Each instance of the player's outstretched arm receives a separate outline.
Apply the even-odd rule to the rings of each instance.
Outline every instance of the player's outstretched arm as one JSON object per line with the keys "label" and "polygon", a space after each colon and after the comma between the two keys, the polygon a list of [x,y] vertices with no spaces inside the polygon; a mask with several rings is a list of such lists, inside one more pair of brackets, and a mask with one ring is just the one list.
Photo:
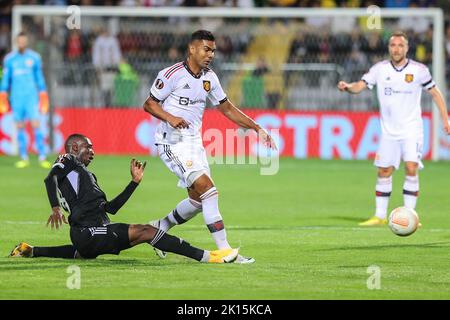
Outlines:
{"label": "player's outstretched arm", "polygon": [[239,109],[232,104],[229,100],[227,100],[218,106],[219,111],[223,113],[226,117],[236,124],[246,129],[252,129],[256,131],[261,139],[263,140],[265,145],[271,148],[276,150],[277,148],[275,143],[269,134],[263,129],[252,119],[245,114]]}
{"label": "player's outstretched arm", "polygon": [[346,91],[353,94],[357,94],[367,88],[367,85],[365,81],[361,80],[357,82],[348,83],[344,81],[339,81],[338,85],[337,86],[340,91]]}
{"label": "player's outstretched arm", "polygon": [[164,111],[160,104],[151,97],[149,97],[145,102],[143,106],[144,110],[149,113],[153,116],[163,121],[167,122],[174,128],[181,129],[185,128],[189,128],[189,123],[185,120],[183,118],[174,116],[168,112]]}
{"label": "player's outstretched arm", "polygon": [[105,211],[109,213],[113,214],[117,213],[120,209],[129,199],[141,181],[143,177],[144,171],[146,166],[146,162],[143,163],[133,158],[130,164],[130,171],[132,178],[132,180],[121,193],[112,200],[105,202],[104,207]]}
{"label": "player's outstretched arm", "polygon": [[446,105],[445,100],[440,90],[435,86],[434,87],[429,90],[428,90],[434,102],[438,108],[440,113],[441,118],[443,122],[444,131],[448,134],[450,135],[450,125],[449,121],[447,108]]}
{"label": "player's outstretched arm", "polygon": [[133,158],[130,163],[130,171],[132,178],[132,179],[134,182],[139,184],[141,181],[143,177],[145,168],[147,163],[145,160],[143,164],[141,161],[140,161]]}

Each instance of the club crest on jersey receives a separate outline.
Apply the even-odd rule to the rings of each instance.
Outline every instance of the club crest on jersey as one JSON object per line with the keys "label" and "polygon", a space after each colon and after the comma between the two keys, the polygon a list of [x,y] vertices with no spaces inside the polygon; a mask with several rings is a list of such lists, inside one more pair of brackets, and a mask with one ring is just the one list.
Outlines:
{"label": "club crest on jersey", "polygon": [[405,74],[405,80],[407,83],[411,83],[414,79],[414,75],[412,74]]}
{"label": "club crest on jersey", "polygon": [[206,92],[209,92],[211,89],[211,82],[208,80],[204,80],[203,83],[203,87]]}
{"label": "club crest on jersey", "polygon": [[155,85],[156,88],[158,89],[162,89],[164,87],[164,83],[161,79],[157,79]]}

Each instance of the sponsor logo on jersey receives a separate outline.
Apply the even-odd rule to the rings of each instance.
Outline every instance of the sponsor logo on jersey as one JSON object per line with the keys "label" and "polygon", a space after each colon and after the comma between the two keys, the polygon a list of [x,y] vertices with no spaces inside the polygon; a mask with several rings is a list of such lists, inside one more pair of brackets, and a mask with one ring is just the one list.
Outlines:
{"label": "sponsor logo on jersey", "polygon": [[385,95],[392,95],[392,88],[388,87],[386,87],[384,91]]}
{"label": "sponsor logo on jersey", "polygon": [[201,104],[205,104],[206,102],[206,100],[199,99],[195,100],[192,100],[186,97],[180,97],[179,100],[179,104],[184,106],[188,105]]}
{"label": "sponsor logo on jersey", "polygon": [[405,74],[405,80],[407,83],[411,83],[414,79],[414,75],[412,74]]}
{"label": "sponsor logo on jersey", "polygon": [[160,79],[159,78],[156,80],[155,87],[158,89],[162,89],[164,86],[164,82]]}
{"label": "sponsor logo on jersey", "polygon": [[31,59],[27,59],[25,62],[25,63],[28,67],[32,67],[33,65],[33,60]]}
{"label": "sponsor logo on jersey", "polygon": [[188,102],[192,105],[195,104],[202,104],[206,103],[206,100],[198,99],[196,100],[191,100]]}
{"label": "sponsor logo on jersey", "polygon": [[203,80],[203,87],[206,92],[209,92],[211,89],[211,82],[208,80]]}
{"label": "sponsor logo on jersey", "polygon": [[184,89],[191,89],[188,83],[186,83],[183,88]]}
{"label": "sponsor logo on jersey", "polygon": [[188,105],[189,103],[189,98],[185,97],[180,97],[179,100],[179,104],[182,105]]}

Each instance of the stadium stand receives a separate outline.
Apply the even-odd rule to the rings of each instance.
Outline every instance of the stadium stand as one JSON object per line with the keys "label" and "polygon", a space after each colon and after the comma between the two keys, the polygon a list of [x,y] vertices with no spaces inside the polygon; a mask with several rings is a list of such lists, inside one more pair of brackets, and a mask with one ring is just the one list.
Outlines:
{"label": "stadium stand", "polygon": [[[27,30],[32,30],[34,47],[41,53],[51,50],[52,64],[44,60],[44,66],[51,69],[61,90],[53,93],[52,100],[60,107],[71,106],[88,107],[138,107],[147,95],[151,80],[161,68],[183,59],[186,45],[191,29],[195,27],[210,27],[216,34],[217,54],[213,67],[221,76],[222,84],[232,99],[244,107],[301,109],[307,104],[309,108],[342,109],[343,104],[351,111],[352,105],[343,103],[333,90],[339,77],[355,81],[369,66],[385,57],[388,38],[391,31],[400,27],[405,30],[410,38],[410,57],[427,65],[432,64],[432,30],[426,19],[398,19],[386,22],[381,31],[364,30],[364,19],[356,20],[328,17],[291,20],[269,19],[260,23],[252,23],[251,19],[217,19],[213,21],[204,19],[160,19],[147,24],[130,18],[120,18],[120,22],[105,18],[102,24],[114,29],[114,24],[120,23],[120,30],[111,35],[119,43],[120,60],[110,67],[113,72],[109,77],[99,74],[94,62],[94,44],[102,29],[95,21],[79,30],[61,29],[51,37],[51,47],[46,49],[42,33],[43,19],[33,18],[23,20]],[[204,7],[208,6],[249,7],[364,7],[373,4],[384,7],[450,7],[449,1],[423,0],[392,0],[378,1],[346,0],[227,0],[164,0],[80,1],[3,1],[0,11],[0,59],[11,49],[11,9],[13,5],[39,4],[58,5],[169,6]],[[447,83],[450,87],[450,14],[446,10],[446,73]],[[369,93],[353,100],[361,108],[368,110],[374,107]],[[263,59],[266,68],[262,74],[255,73],[255,65]],[[124,92],[133,92],[134,99],[126,99]],[[266,33],[264,29],[278,28],[277,33]],[[191,26],[181,31],[187,23]],[[308,90],[298,90],[299,86]]]}

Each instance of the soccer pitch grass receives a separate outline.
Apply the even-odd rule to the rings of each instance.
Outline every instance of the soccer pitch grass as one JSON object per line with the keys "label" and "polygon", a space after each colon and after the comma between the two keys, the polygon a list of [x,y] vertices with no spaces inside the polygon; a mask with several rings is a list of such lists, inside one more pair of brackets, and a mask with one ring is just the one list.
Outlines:
{"label": "soccer pitch grass", "polygon": [[[417,210],[424,226],[411,236],[404,238],[396,236],[386,227],[368,228],[358,227],[356,223],[373,215],[375,170],[370,161],[330,161],[281,159],[279,172],[272,176],[261,176],[258,165],[212,165],[212,174],[220,193],[220,207],[232,246],[241,246],[241,253],[255,258],[257,263],[250,265],[209,265],[171,254],[164,261],[157,258],[150,246],[141,245],[123,252],[118,256],[106,255],[93,260],[36,259],[6,258],[13,246],[22,241],[41,246],[70,244],[68,224],[56,232],[44,226],[50,212],[43,181],[47,171],[36,166],[19,170],[12,167],[17,158],[0,157],[0,299],[284,299],[450,299],[450,197],[448,193],[449,164],[426,162],[420,178],[421,189]],[[116,216],[111,216],[113,222],[145,223],[168,213],[186,194],[184,190],[176,187],[177,180],[157,158],[150,158],[143,181],[129,201]],[[90,168],[97,176],[100,185],[110,199],[120,192],[129,181],[129,157],[97,156]],[[181,237],[194,245],[213,250],[215,246],[200,214],[185,225],[173,228],[170,233]],[[402,205],[403,168],[394,175],[394,187],[389,209]],[[68,278],[67,267],[77,265],[81,272],[81,289],[70,290],[65,286]],[[368,289],[371,266],[378,266],[380,273],[380,289]]]}

